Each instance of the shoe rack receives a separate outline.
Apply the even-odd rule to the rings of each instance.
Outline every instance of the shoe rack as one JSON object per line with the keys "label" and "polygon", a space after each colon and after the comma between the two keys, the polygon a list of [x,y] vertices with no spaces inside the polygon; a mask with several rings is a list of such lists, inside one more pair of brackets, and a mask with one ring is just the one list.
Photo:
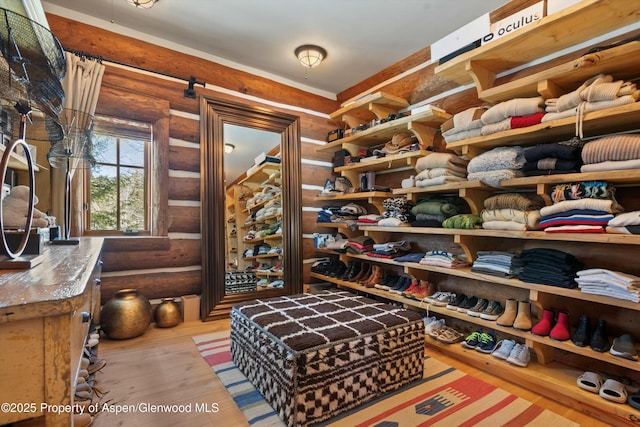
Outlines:
{"label": "shoe rack", "polygon": [[[529,62],[566,46],[563,35],[570,28],[574,29],[566,42],[572,45],[637,20],[638,8],[622,0],[612,1],[583,1],[497,42],[478,48],[436,68],[436,75],[461,83],[475,82],[480,99],[497,103],[517,97],[554,97],[575,89],[588,77],[601,73],[611,74],[616,79],[638,78],[640,42],[632,42],[593,54],[587,54],[546,70],[500,85],[494,84],[496,74],[517,64]],[[613,403],[578,388],[575,381],[584,370],[596,370],[637,383],[640,379],[640,363],[603,352],[519,330],[465,314],[355,283],[312,273],[312,277],[332,282],[340,287],[394,301],[445,319],[469,332],[480,328],[526,344],[532,351],[533,360],[527,368],[511,366],[497,359],[457,345],[447,345],[427,338],[426,345],[429,351],[446,353],[476,367],[524,386],[588,413],[614,425],[633,424],[631,420],[640,418],[640,412],[630,406]],[[600,319],[608,322],[610,338],[637,331],[636,325],[640,305],[626,300],[584,293],[577,289],[568,289],[475,273],[468,268],[451,269],[414,263],[403,263],[360,255],[335,253],[343,260],[355,260],[378,265],[438,284],[438,289],[504,301],[510,298],[531,303],[533,326],[541,319],[545,310],[568,312],[571,331],[577,329],[580,317],[589,313],[595,328]],[[434,228],[361,226],[356,230],[371,237],[377,242],[409,240],[415,250],[428,250],[433,241],[459,246],[472,262],[479,250],[519,250],[537,247],[554,248],[573,254],[588,267],[600,267],[640,276],[637,258],[640,235],[547,233],[543,231],[471,230]],[[637,193],[640,182],[640,169],[631,170],[566,174],[518,178],[502,181],[503,191],[535,192],[549,201],[548,192],[555,184],[598,180],[606,181],[616,186],[618,202],[628,211],[640,209]],[[509,130],[447,144],[447,148],[471,158],[499,146],[513,145],[530,146],[541,143],[567,140],[575,135],[575,116],[524,128]],[[479,214],[486,198],[500,191],[476,181],[441,185],[425,188],[401,188],[398,178],[391,195],[385,194],[375,205],[379,207],[384,198],[403,195],[414,201],[428,194],[455,194],[465,201],[470,213]],[[583,128],[586,137],[635,130],[640,114],[640,102],[584,114]],[[346,148],[351,151],[367,145],[367,137],[352,137],[322,146],[323,150]],[[568,23],[590,22],[595,15],[598,22],[593,28]],[[335,171],[365,170],[350,165]],[[358,133],[374,134],[376,126]],[[389,138],[388,133],[374,141],[380,143]],[[605,24],[601,16],[617,17]],[[532,40],[552,40],[553,43],[537,43]],[[350,200],[349,194],[332,200]],[[404,178],[415,172],[406,171]],[[402,119],[411,122],[410,116]]]}

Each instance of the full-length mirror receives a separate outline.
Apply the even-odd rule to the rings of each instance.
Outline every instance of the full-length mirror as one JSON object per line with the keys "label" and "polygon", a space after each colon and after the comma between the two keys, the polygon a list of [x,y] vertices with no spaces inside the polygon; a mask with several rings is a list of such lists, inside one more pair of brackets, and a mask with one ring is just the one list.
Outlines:
{"label": "full-length mirror", "polygon": [[234,304],[244,300],[299,292],[302,290],[300,156],[299,123],[296,116],[221,100],[203,97],[201,101],[201,212],[202,234],[202,319],[209,320],[226,316]]}

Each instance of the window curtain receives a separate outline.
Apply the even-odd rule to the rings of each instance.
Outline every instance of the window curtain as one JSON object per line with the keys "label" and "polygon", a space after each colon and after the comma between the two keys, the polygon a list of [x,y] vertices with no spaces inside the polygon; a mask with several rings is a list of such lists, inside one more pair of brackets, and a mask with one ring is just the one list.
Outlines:
{"label": "window curtain", "polygon": [[[65,96],[63,103],[63,111],[58,118],[64,130],[73,129],[89,130],[91,126],[97,103],[105,67],[100,61],[65,51],[67,66],[67,72],[61,83],[64,90]],[[75,173],[80,162],[80,157],[75,157],[71,159],[71,167],[70,172],[72,177],[71,196],[71,226],[70,234],[74,236],[81,236],[83,215],[82,206],[82,197],[83,191],[82,174]],[[51,212],[56,218],[59,225],[64,226],[65,168],[51,168]]]}

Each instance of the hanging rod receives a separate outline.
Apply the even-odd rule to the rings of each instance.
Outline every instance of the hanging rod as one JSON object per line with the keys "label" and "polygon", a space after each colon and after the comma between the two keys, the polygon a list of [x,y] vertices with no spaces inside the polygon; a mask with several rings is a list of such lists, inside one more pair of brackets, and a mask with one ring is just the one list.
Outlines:
{"label": "hanging rod", "polygon": [[202,82],[196,80],[195,76],[191,76],[187,78],[149,69],[115,60],[109,59],[88,52],[62,47],[65,51],[87,59],[93,59],[99,62],[99,63],[106,62],[132,68],[150,73],[164,76],[187,82],[189,84],[188,89],[185,89],[185,96],[195,98],[195,93],[193,90],[193,84],[199,84],[206,88],[206,82],[202,81]]}

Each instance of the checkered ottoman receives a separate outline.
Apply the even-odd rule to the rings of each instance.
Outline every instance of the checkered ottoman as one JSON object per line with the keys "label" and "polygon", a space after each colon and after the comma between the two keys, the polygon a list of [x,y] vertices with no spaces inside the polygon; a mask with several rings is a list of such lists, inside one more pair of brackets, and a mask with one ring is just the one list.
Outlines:
{"label": "checkered ottoman", "polygon": [[231,354],[234,362],[260,392],[288,426],[306,426],[321,422],[372,399],[423,377],[424,325],[420,315],[414,312],[343,291],[328,291],[317,294],[303,294],[250,301],[235,305],[231,312]]}

